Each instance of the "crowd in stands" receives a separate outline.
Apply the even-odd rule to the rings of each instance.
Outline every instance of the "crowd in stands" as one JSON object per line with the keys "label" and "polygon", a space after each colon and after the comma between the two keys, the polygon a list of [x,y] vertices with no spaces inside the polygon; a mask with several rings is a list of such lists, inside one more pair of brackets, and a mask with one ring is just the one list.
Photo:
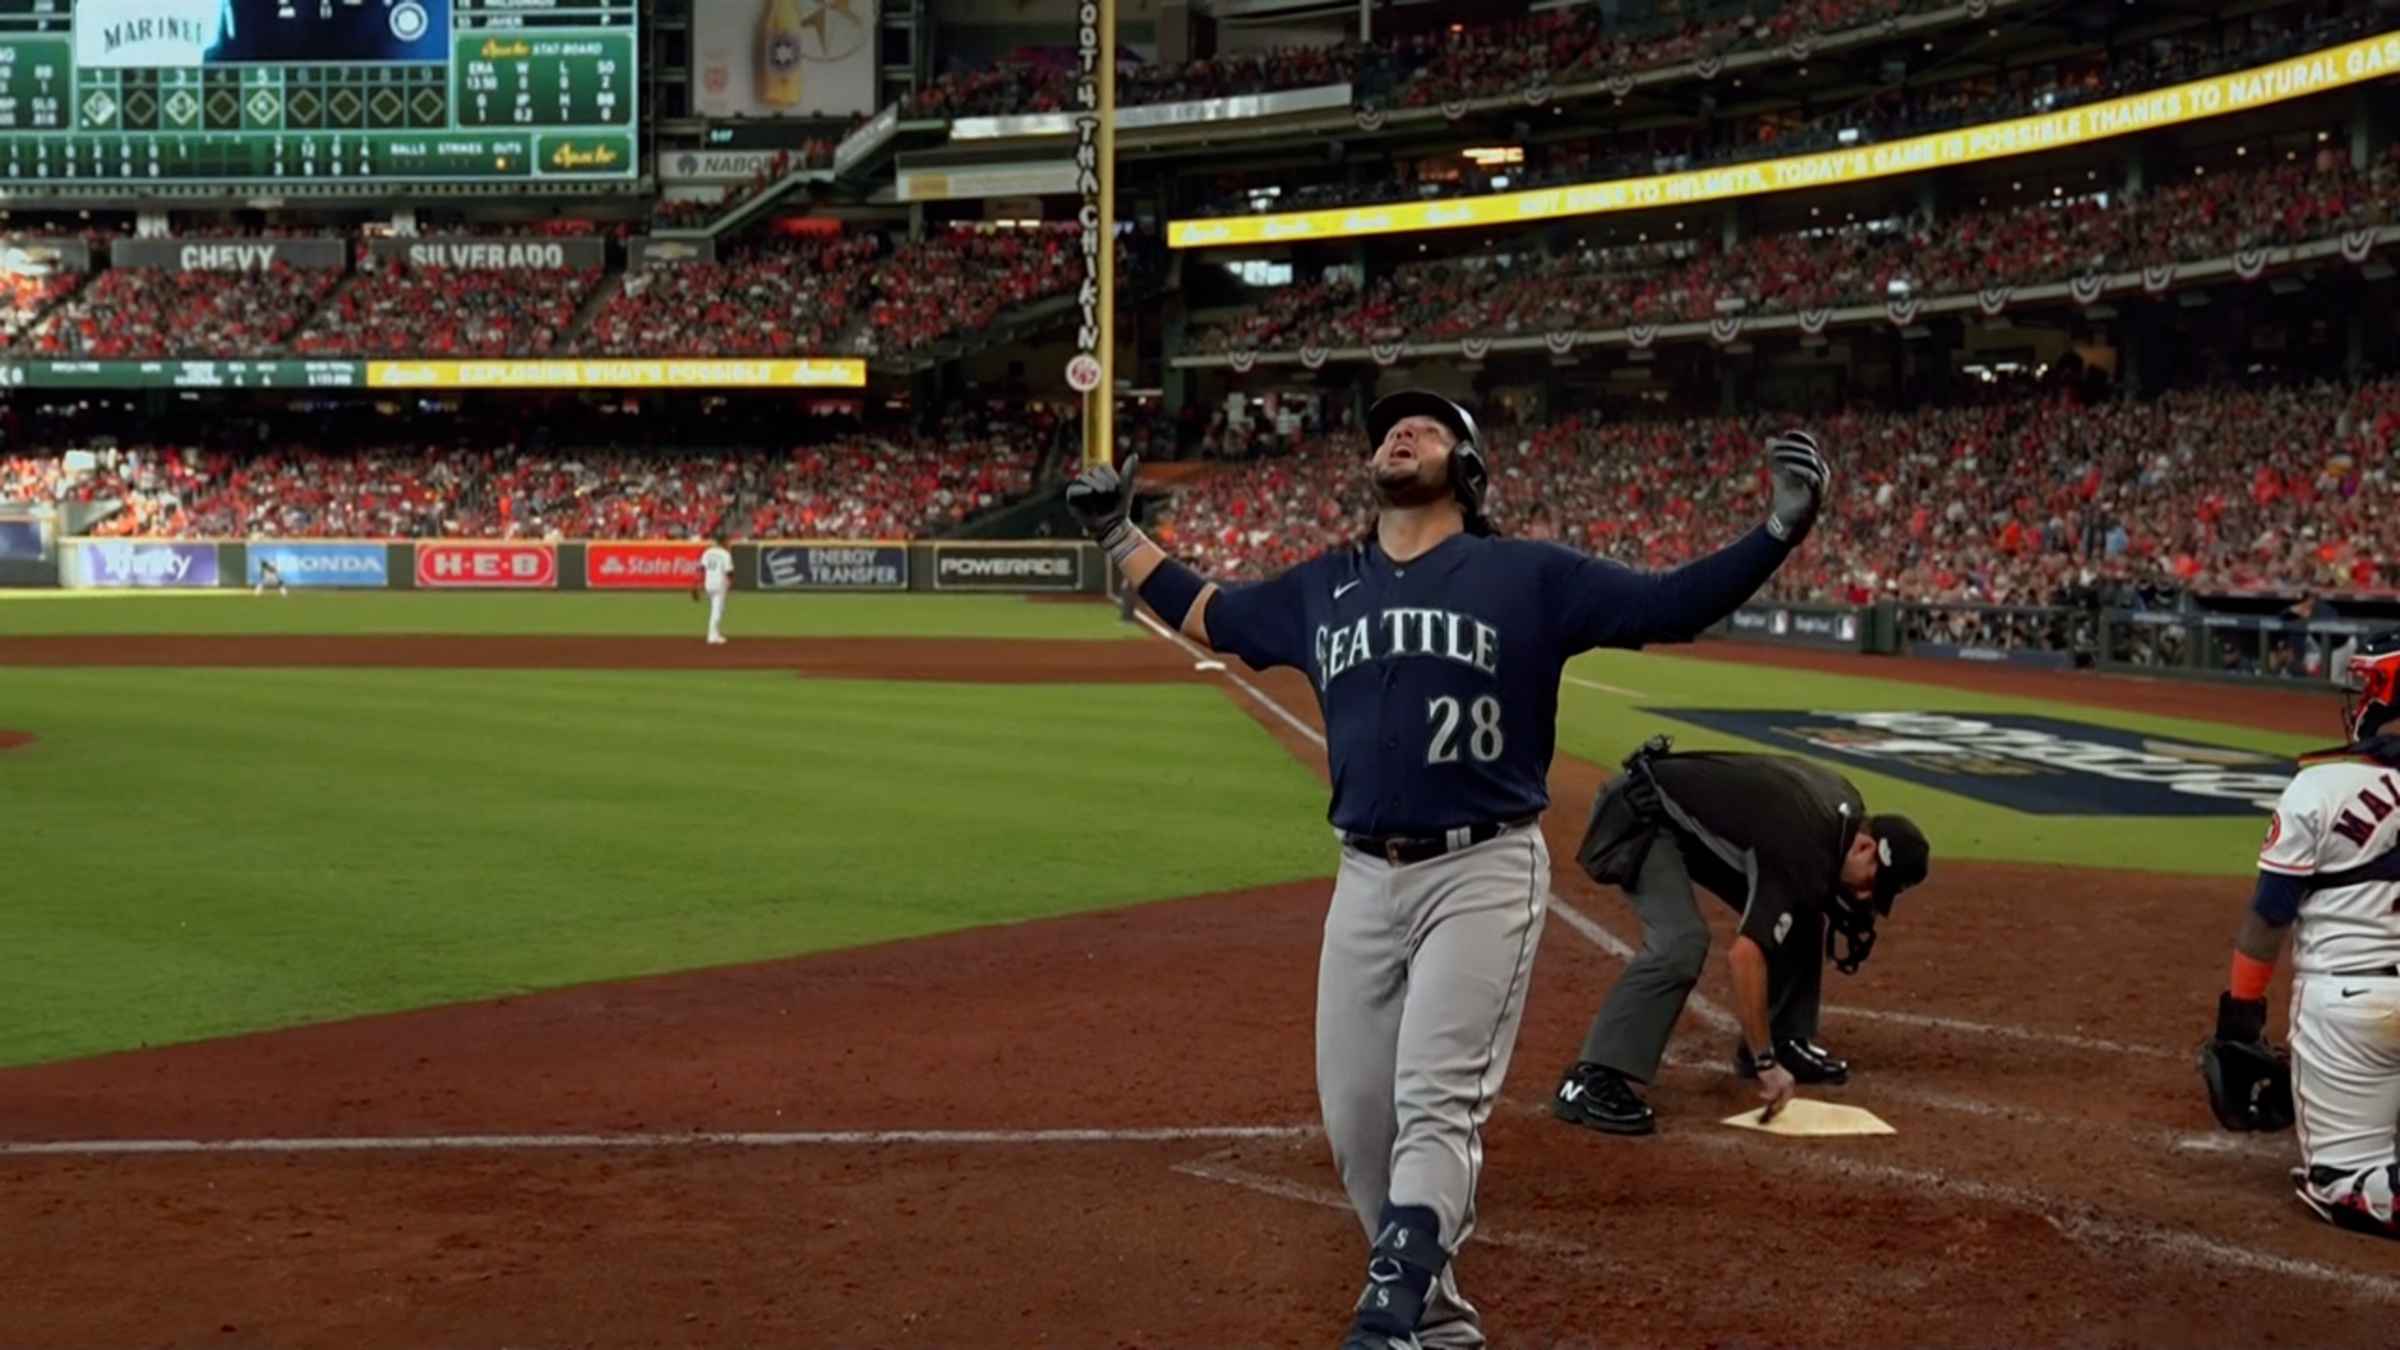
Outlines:
{"label": "crowd in stands", "polygon": [[[623,427],[613,441],[583,440],[606,427],[570,424],[554,437],[541,425],[420,426],[421,441],[396,437],[391,425],[329,424],[322,439],[294,449],[293,426],[199,428],[174,443],[119,444],[105,435],[91,437],[96,469],[70,474],[62,453],[0,457],[0,500],[44,504],[121,502],[124,507],[89,529],[96,536],[395,538],[453,537],[690,539],[720,527],[742,538],[905,538],[929,535],[1027,493],[1046,464],[1050,482],[1063,467],[1074,423],[1045,406],[955,408],[931,430],[848,421],[726,418],[721,436],[685,424],[647,434]],[[779,420],[790,448],[765,451],[773,431]]]}
{"label": "crowd in stands", "polygon": [[1973,73],[1933,84],[1889,84],[1866,98],[1816,110],[1811,116],[1783,109],[1636,129],[1613,129],[1605,136],[1528,146],[1525,162],[1478,165],[1449,154],[1398,160],[1382,178],[1275,182],[1265,191],[1254,175],[1229,170],[1218,180],[1211,215],[1434,199],[1561,186],[1858,146],[1979,123],[2054,111],[2142,89],[2165,86],[2335,43],[2372,30],[2373,16],[2355,5],[2337,16],[2263,15],[2198,36],[2157,39],[2113,53],[2089,53],[2027,66]]}
{"label": "crowd in stands", "polygon": [[[2138,606],[2146,595],[2307,587],[2332,593],[2400,590],[2400,378],[2358,384],[2184,391],[2145,402],[2050,396],[1898,413],[1854,412],[1810,423],[1838,465],[1836,494],[1808,543],[1770,583],[1774,598],[1863,604],[1886,598],[1996,605],[2060,604],[2105,588]],[[1580,416],[1488,430],[1494,520],[1506,534],[1559,540],[1639,567],[1667,568],[1728,542],[1766,509],[1763,438],[1792,419],[1767,416],[1614,423]],[[1223,467],[1172,497],[1157,537],[1207,575],[1260,578],[1359,535],[1374,514],[1357,431],[1328,430],[1282,457]]]}
{"label": "crowd in stands", "polygon": [[720,262],[653,265],[627,273],[620,292],[602,306],[578,345],[583,355],[655,355],[776,356],[819,354],[829,351],[848,324],[864,273],[882,248],[875,235],[834,238],[766,240]]}
{"label": "crowd in stands", "polygon": [[404,259],[369,256],[360,259],[360,272],[291,342],[294,353],[312,356],[427,356],[449,358],[547,355],[553,351],[602,274],[600,268],[548,270],[411,267]]}
{"label": "crowd in stands", "polygon": [[1450,340],[1469,335],[1517,336],[1564,328],[1589,329],[1878,303],[1891,297],[1971,294],[1983,287],[2065,281],[2088,274],[2226,256],[2242,248],[2323,240],[2351,228],[2400,221],[2400,146],[2362,170],[2352,168],[2346,151],[2326,143],[2311,158],[2291,158],[2237,174],[2177,175],[2139,194],[2105,193],[1973,210],[1940,219],[1913,217],[1747,239],[1728,250],[1714,241],[1675,239],[1645,244],[1575,248],[1555,256],[1497,255],[1404,264],[1367,287],[1313,279],[1274,291],[1234,320],[1198,336],[1204,350],[1289,349],[1305,345],[1356,346],[1375,339]]}
{"label": "crowd in stands", "polygon": [[0,350],[13,346],[20,337],[30,331],[45,311],[74,290],[83,279],[83,274],[62,272],[41,276],[29,276],[0,272]]}
{"label": "crowd in stands", "polygon": [[[1599,6],[1585,6],[1494,24],[1315,47],[1297,46],[1207,57],[1177,65],[1121,63],[1116,96],[1121,106],[1193,101],[1344,83],[1388,92],[1403,107],[1514,94],[1538,80],[1563,84],[1782,44],[1802,34],[1827,34],[1865,26],[1904,13],[1942,8],[1946,0],[1789,0],[1762,6],[1767,13],[1704,20],[1684,15],[1682,5],[1660,5],[1657,21],[1612,29]],[[1064,55],[1024,53],[941,75],[908,101],[906,117],[947,118],[1061,111],[1073,107],[1076,72]]]}
{"label": "crowd in stands", "polygon": [[923,240],[902,242],[874,270],[864,324],[852,347],[861,356],[894,355],[916,351],[955,335],[984,328],[1003,310],[1071,290],[1084,276],[1078,227],[1067,222],[1046,224],[1034,230],[958,227],[930,234]]}
{"label": "crowd in stands", "polygon": [[294,268],[278,262],[265,269],[242,272],[181,271],[145,268],[111,268],[101,273],[19,342],[19,351],[42,357],[116,359],[255,356],[278,350],[343,278],[340,271]]}

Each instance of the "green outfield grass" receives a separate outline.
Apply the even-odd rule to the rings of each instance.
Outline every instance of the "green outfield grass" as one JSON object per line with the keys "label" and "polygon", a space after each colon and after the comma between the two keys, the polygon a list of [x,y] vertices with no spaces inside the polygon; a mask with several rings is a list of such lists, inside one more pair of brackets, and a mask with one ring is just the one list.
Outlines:
{"label": "green outfield grass", "polygon": [[[35,1061],[645,973],[751,960],[1330,872],[1320,784],[1216,690],[1202,686],[998,686],[822,681],[749,673],[0,669],[0,725],[39,733],[36,744],[0,755],[0,840],[9,897],[0,907],[0,1063]],[[989,614],[1076,615],[1081,609],[975,601]],[[966,606],[937,602],[920,616],[963,615]],[[347,613],[348,599],[289,608]],[[815,608],[777,596],[755,608]]]}
{"label": "green outfield grass", "polygon": [[[451,634],[657,636],[697,637],[705,631],[706,609],[680,592],[657,594],[294,591],[289,597],[234,591],[172,593],[105,591],[0,591],[0,635],[153,634]],[[732,637],[1136,638],[1145,630],[1120,622],[1112,604],[1038,602],[1015,596],[909,594],[851,595],[737,592],[729,602],[725,631]]]}
{"label": "green outfield grass", "polygon": [[[1663,653],[1604,652],[1572,662],[1561,696],[1559,748],[1613,767],[1650,735],[1665,731],[1680,749],[1736,749],[1796,753],[1790,745],[1760,743],[1640,710],[1648,707],[1864,711],[2009,712],[2038,715],[2284,755],[2322,748],[2330,737],[2296,737],[2235,725],[2148,716],[2079,704],[1992,695],[1941,686],[1730,663]],[[2252,875],[2265,814],[2209,817],[2082,817],[2026,814],[1864,769],[1853,762],[1825,755],[1821,761],[1852,778],[1873,810],[1908,813],[1925,828],[1938,858],[1951,857],[2231,875]],[[1632,696],[1576,684],[1573,678],[1614,686]],[[2327,726],[2335,725],[2329,699]]]}

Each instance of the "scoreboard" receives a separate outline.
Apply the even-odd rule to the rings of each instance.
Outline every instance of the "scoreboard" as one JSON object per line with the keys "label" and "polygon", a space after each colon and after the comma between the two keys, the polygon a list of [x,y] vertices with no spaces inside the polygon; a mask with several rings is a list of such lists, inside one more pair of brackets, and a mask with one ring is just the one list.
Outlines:
{"label": "scoreboard", "polygon": [[300,194],[354,194],[407,183],[488,183],[495,191],[628,184],[639,177],[639,0],[0,0],[0,197],[209,185]]}

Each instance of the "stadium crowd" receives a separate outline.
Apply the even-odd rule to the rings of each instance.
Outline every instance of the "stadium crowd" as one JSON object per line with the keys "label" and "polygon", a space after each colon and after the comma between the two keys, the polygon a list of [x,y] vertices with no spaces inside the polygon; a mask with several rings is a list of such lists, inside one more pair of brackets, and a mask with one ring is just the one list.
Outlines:
{"label": "stadium crowd", "polygon": [[[1780,571],[1769,593],[1782,600],[1866,603],[1883,598],[1996,605],[2052,603],[2097,586],[2227,593],[2301,587],[2343,592],[2400,590],[2400,379],[2359,384],[2181,391],[2150,402],[2045,397],[1896,413],[1849,413],[1812,422],[1838,466],[1834,501],[1804,550]],[[1761,439],[1790,419],[1767,416],[1621,423],[1572,416],[1538,427],[1500,425],[1489,431],[1495,523],[1510,534],[1555,539],[1640,567],[1669,567],[1723,543],[1764,509]],[[1207,574],[1254,579],[1356,536],[1373,514],[1356,430],[1305,437],[1289,455],[1220,468],[1170,499],[1159,538]]]}
{"label": "stadium crowd", "polygon": [[177,357],[249,357],[276,351],[338,285],[344,274],[336,270],[301,269],[278,263],[264,269],[244,272],[179,271],[147,268],[109,268],[55,310],[19,345],[19,350],[42,357],[118,359]]}
{"label": "stadium crowd", "polygon": [[[1178,65],[1120,63],[1117,97],[1122,106],[1193,101],[1344,83],[1389,91],[1394,102],[1407,107],[1513,94],[1538,81],[1563,84],[1787,43],[1802,34],[1826,34],[1863,27],[1900,14],[1943,8],[1939,0],[1791,0],[1720,18],[1698,19],[1666,5],[1657,21],[1611,30],[1599,6],[1586,6],[1493,24],[1314,47],[1296,46],[1202,58]],[[1024,53],[944,73],[911,98],[904,115],[914,118],[981,116],[1060,111],[1072,106],[1074,73],[1064,58]]]}
{"label": "stadium crowd", "polygon": [[957,408],[930,430],[837,421],[796,424],[784,417],[788,449],[726,449],[771,444],[772,422],[728,423],[721,438],[681,425],[665,437],[585,442],[595,426],[545,427],[482,423],[423,441],[395,440],[388,426],[329,426],[318,442],[295,449],[290,425],[201,429],[180,443],[123,445],[95,435],[93,471],[70,475],[62,453],[0,457],[0,502],[123,504],[89,529],[96,536],[391,538],[692,538],[719,526],[747,538],[910,538],[933,533],[1028,493],[1046,464],[1055,478],[1073,424],[1042,405]]}
{"label": "stadium crowd", "polygon": [[658,265],[628,271],[620,291],[603,304],[577,345],[581,354],[610,356],[669,355],[773,356],[827,353],[848,324],[861,275],[882,246],[874,235],[829,239],[779,239],[764,241],[719,262]]}
{"label": "stadium crowd", "polygon": [[316,314],[290,344],[295,353],[313,356],[407,356],[466,357],[535,356],[551,354],[603,273],[598,269],[414,268],[401,259],[382,260],[367,256],[354,280]]}
{"label": "stadium crowd", "polygon": [[957,227],[899,244],[873,272],[865,322],[853,340],[852,351],[865,356],[894,355],[916,351],[957,334],[985,328],[1002,310],[1069,291],[1083,277],[1079,230],[1072,222],[1052,222],[1033,230]]}
{"label": "stadium crowd", "polygon": [[[2196,35],[2156,38],[2116,50],[1999,69],[1981,69],[1933,83],[1897,83],[1805,112],[1778,108],[1741,115],[1681,120],[1665,126],[1611,128],[1606,135],[1526,145],[1522,162],[1472,163],[1450,153],[1396,160],[1382,176],[1362,178],[1355,168],[1319,181],[1286,177],[1269,184],[1230,168],[1218,178],[1207,214],[1283,211],[1454,197],[1676,172],[1770,157],[1855,147],[1977,123],[2037,114],[2266,62],[2375,31],[2380,22],[2362,5],[2349,5],[2329,16],[2290,10],[2261,14]],[[1507,49],[1466,44],[1456,62],[1463,73],[1486,71],[1508,63]],[[1569,25],[1574,21],[1554,14],[1536,26]]]}
{"label": "stadium crowd", "polygon": [[1972,210],[1940,219],[1917,216],[1751,238],[1728,250],[1714,241],[1675,239],[1627,245],[1586,245],[1549,257],[1507,254],[1408,263],[1364,287],[1341,281],[1309,280],[1269,292],[1262,303],[1197,337],[1204,350],[1289,349],[1305,345],[1354,346],[1376,339],[1435,341],[1708,319],[1877,303],[1892,297],[1972,294],[1984,287],[2066,281],[2082,275],[2227,256],[2243,248],[2322,240],[2348,229],[2400,221],[2400,145],[2361,171],[2328,142],[2307,158],[2293,157],[2244,172],[2177,176],[2139,195],[2103,193]]}

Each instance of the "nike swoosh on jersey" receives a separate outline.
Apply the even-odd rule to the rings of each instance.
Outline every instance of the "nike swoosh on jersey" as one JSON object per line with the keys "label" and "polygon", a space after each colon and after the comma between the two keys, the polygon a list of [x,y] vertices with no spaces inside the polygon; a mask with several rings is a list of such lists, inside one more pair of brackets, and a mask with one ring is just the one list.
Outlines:
{"label": "nike swoosh on jersey", "polygon": [[2349,989],[2345,988],[2340,991],[2342,997],[2347,998],[2370,992],[2370,989]]}
{"label": "nike swoosh on jersey", "polygon": [[1333,598],[1337,601],[1350,590],[1362,584],[1359,580],[1353,580],[1336,586],[1333,591]]}

